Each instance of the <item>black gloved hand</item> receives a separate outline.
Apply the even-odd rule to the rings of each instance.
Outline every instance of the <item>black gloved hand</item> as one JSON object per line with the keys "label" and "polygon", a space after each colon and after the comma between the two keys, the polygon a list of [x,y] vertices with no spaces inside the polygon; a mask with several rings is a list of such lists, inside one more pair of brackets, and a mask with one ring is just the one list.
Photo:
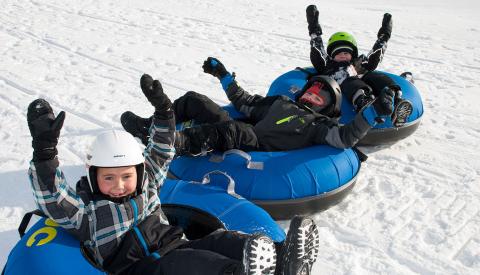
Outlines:
{"label": "black gloved hand", "polygon": [[391,115],[393,111],[393,106],[395,93],[394,90],[390,89],[389,87],[385,87],[380,93],[380,94],[374,102],[373,105],[374,109],[378,116],[382,117],[386,117]]}
{"label": "black gloved hand", "polygon": [[208,57],[204,62],[203,66],[202,67],[205,73],[210,74],[216,77],[221,80],[224,77],[229,73],[226,69],[224,65],[217,59],[212,57]]}
{"label": "black gloved hand", "polygon": [[377,37],[379,39],[384,39],[382,40],[387,41],[390,39],[392,31],[392,15],[388,13],[385,13],[383,18],[382,25],[378,32]]}
{"label": "black gloved hand", "polygon": [[306,13],[308,25],[309,34],[310,36],[313,32],[314,33],[318,35],[322,35],[322,31],[321,27],[318,22],[319,12],[316,6],[314,5],[309,5],[306,10]]}
{"label": "black gloved hand", "polygon": [[63,125],[65,117],[65,112],[61,111],[56,118],[49,103],[43,99],[37,99],[29,104],[27,112],[27,118],[28,124],[32,138],[32,146],[34,150],[33,155],[33,161],[39,161],[52,159],[56,156],[58,152],[56,148],[61,129]]}
{"label": "black gloved hand", "polygon": [[168,96],[164,92],[161,84],[158,80],[154,80],[149,74],[143,74],[140,80],[140,84],[142,91],[147,98],[150,103],[155,107],[155,112],[164,112],[172,108],[172,104]]}

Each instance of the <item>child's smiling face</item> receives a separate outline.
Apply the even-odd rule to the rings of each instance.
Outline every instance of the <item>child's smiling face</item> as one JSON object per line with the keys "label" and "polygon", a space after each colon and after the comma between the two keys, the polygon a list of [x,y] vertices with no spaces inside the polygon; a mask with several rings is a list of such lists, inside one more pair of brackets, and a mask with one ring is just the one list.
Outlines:
{"label": "child's smiling face", "polygon": [[347,62],[351,61],[352,57],[352,55],[350,53],[346,52],[339,52],[339,53],[335,55],[333,60],[337,62],[343,62],[347,61]]}
{"label": "child's smiling face", "polygon": [[127,196],[134,193],[136,191],[137,179],[137,174],[135,166],[128,166],[124,167],[99,167],[97,170],[97,181],[100,192],[103,194],[113,198],[119,198]]}

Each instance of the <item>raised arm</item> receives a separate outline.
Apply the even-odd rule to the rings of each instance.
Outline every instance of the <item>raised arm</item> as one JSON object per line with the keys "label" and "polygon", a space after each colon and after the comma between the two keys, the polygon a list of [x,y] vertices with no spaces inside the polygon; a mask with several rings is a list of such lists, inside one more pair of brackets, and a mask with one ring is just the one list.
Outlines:
{"label": "raised arm", "polygon": [[58,152],[56,148],[61,129],[65,118],[65,112],[60,112],[56,118],[52,109],[48,102],[43,99],[38,99],[29,104],[27,115],[28,124],[32,138],[33,156],[29,170],[29,177],[34,196],[35,201],[38,207],[43,213],[76,236],[80,240],[87,240],[89,236],[88,218],[86,216],[86,211],[84,202],[69,185],[66,181],[63,173],[59,168],[59,162],[57,158]]}
{"label": "raised arm", "polygon": [[328,55],[325,50],[321,36],[322,34],[322,29],[318,21],[319,13],[315,5],[309,5],[306,10],[306,13],[308,25],[309,35],[311,39],[310,43],[311,47],[310,52],[310,59],[313,65],[318,73],[322,73],[325,69],[327,64],[328,59]]}
{"label": "raised arm", "polygon": [[162,184],[166,177],[169,165],[175,154],[174,146],[175,126],[175,120],[171,101],[163,91],[162,85],[158,80],[154,80],[150,75],[146,74],[141,77],[140,83],[142,91],[151,104],[155,107],[152,123],[149,130],[150,136],[144,153],[146,162],[146,169],[149,179],[149,183],[153,189],[158,189]]}
{"label": "raised arm", "polygon": [[265,110],[274,101],[274,97],[265,97],[258,95],[252,95],[239,86],[232,75],[226,70],[224,65],[217,59],[210,56],[204,63],[203,68],[205,73],[213,75],[219,79],[225,92],[226,92],[228,98],[239,112],[241,112],[248,118],[255,120],[260,120]]}
{"label": "raised arm", "polygon": [[391,36],[392,30],[392,17],[390,13],[385,13],[382,21],[382,25],[377,34],[377,39],[367,56],[363,55],[359,57],[361,62],[360,64],[360,68],[357,68],[357,71],[361,74],[365,73],[368,71],[372,71],[376,69],[378,65],[382,60],[387,48],[387,43]]}

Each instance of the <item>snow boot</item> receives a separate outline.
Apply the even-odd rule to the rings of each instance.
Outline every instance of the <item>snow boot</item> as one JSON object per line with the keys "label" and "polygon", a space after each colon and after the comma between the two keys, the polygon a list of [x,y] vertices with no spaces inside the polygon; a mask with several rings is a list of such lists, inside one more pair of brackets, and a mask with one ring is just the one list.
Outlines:
{"label": "snow boot", "polygon": [[123,127],[127,132],[131,134],[135,137],[140,139],[142,143],[146,146],[148,144],[149,134],[149,129],[152,122],[152,118],[143,118],[129,111],[126,111],[121,115],[120,120]]}
{"label": "snow boot", "polygon": [[403,91],[399,90],[395,92],[395,100],[394,109],[391,118],[392,124],[396,127],[402,127],[407,121],[413,110],[413,106],[410,101],[403,99],[402,98],[402,92]]}
{"label": "snow boot", "polygon": [[243,259],[244,273],[248,275],[274,275],[275,271],[276,263],[276,253],[275,246],[273,242],[269,237],[259,234],[255,234],[250,236],[244,246],[243,253]]}
{"label": "snow boot", "polygon": [[400,101],[396,101],[395,107],[391,118],[392,122],[395,127],[402,127],[407,121],[413,110],[413,107],[410,101],[402,99],[398,100]]}
{"label": "snow boot", "polygon": [[362,108],[371,103],[375,100],[375,97],[370,93],[362,89],[360,89],[354,94],[353,99],[353,105],[356,112],[359,113]]}
{"label": "snow boot", "polygon": [[[200,145],[195,146],[191,143],[196,141],[192,141],[190,135],[187,133],[185,133],[185,128],[184,130],[175,132],[175,141],[174,145],[176,153],[176,156],[198,156],[202,155],[202,149]],[[206,154],[206,150],[204,150],[205,152]]]}
{"label": "snow boot", "polygon": [[310,218],[299,216],[295,216],[291,221],[286,239],[281,250],[279,257],[280,262],[278,265],[276,275],[310,275],[312,267],[318,256],[319,250],[319,234],[318,229],[314,221]]}
{"label": "snow boot", "polygon": [[182,130],[175,133],[175,145],[176,155],[182,156],[183,155],[192,156],[196,156],[205,155],[209,152],[211,152],[218,141],[218,135],[215,127],[207,124],[196,127],[186,128]]}

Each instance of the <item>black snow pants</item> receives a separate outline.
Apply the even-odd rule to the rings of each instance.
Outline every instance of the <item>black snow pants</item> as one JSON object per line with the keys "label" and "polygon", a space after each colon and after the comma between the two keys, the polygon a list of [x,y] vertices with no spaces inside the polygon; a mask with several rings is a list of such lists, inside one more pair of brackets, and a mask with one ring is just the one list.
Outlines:
{"label": "black snow pants", "polygon": [[209,98],[207,96],[191,91],[190,91],[185,94],[177,99],[173,103],[173,108],[175,116],[176,122],[183,122],[191,120],[195,120],[196,123],[200,124],[205,123],[209,123],[222,122],[232,120],[230,117],[228,112],[223,109]]}
{"label": "black snow pants", "polygon": [[249,235],[233,231],[217,230],[203,238],[187,242],[177,248],[158,258],[151,256],[146,257],[132,265],[125,274],[163,274],[167,275],[184,274],[194,275],[213,274],[211,275],[222,274],[242,274],[243,249]]}
{"label": "black snow pants", "polygon": [[[259,148],[257,137],[253,129],[253,125],[232,119],[227,112],[205,95],[190,91],[183,96],[179,98],[173,103],[174,112],[178,123],[179,122],[187,121],[193,119],[200,125],[183,130],[184,135],[189,139],[191,148],[189,148],[191,152],[199,152],[203,149],[211,149],[220,151],[224,151],[232,149],[238,149],[246,151],[258,150]],[[203,148],[206,144],[208,148]]]}
{"label": "black snow pants", "polygon": [[351,77],[344,80],[340,86],[342,93],[348,101],[353,104],[352,99],[355,93],[360,89],[362,89],[366,92],[371,92],[376,97],[379,95],[381,90],[386,87],[389,87],[397,91],[401,88],[388,76],[382,73],[373,71],[367,73],[361,78],[355,77]]}

